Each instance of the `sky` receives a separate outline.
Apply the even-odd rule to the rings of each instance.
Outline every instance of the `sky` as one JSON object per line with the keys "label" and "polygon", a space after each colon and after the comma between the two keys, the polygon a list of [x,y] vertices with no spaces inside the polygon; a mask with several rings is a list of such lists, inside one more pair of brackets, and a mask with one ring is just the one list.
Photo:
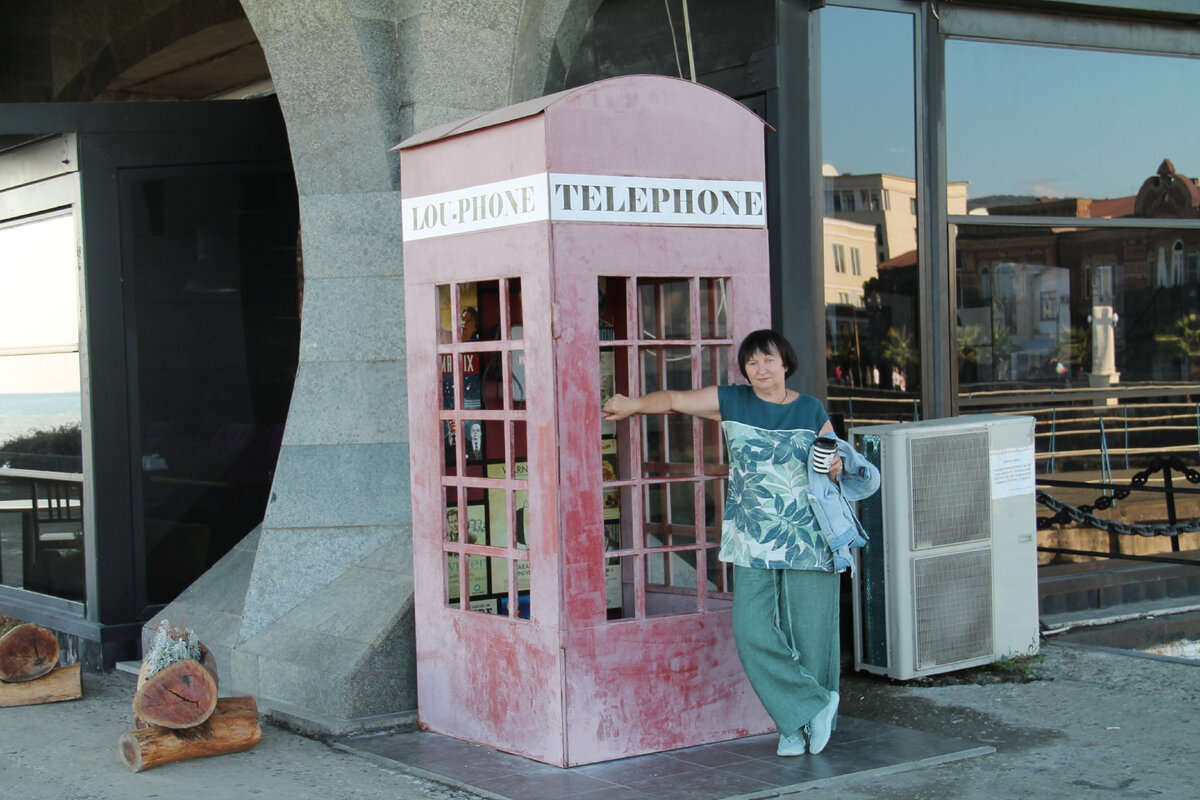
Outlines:
{"label": "sky", "polygon": [[[969,181],[968,197],[996,194],[1105,198],[1134,195],[1167,157],[1181,174],[1200,177],[1200,60],[954,40],[946,43],[948,179]],[[903,14],[829,7],[822,10],[823,139],[824,160],[843,172],[915,175],[912,17]]]}
{"label": "sky", "polygon": [[[0,228],[0,285],[10,289],[0,294],[0,348],[21,348],[78,346],[77,260],[75,250],[74,219],[69,215],[58,215]],[[0,394],[78,392],[80,385],[78,357],[73,353],[9,356],[0,358]]]}

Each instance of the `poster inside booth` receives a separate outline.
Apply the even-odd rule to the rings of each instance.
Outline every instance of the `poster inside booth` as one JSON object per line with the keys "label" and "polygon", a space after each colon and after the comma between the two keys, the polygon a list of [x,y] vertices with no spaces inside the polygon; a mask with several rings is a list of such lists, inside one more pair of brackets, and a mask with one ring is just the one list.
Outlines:
{"label": "poster inside booth", "polygon": [[[499,385],[505,370],[501,351],[488,348],[497,335],[500,299],[497,281],[459,282],[453,291],[439,292],[439,341],[479,345],[455,357],[446,353],[439,356],[443,410],[462,410],[464,419],[444,419],[441,424],[444,468],[452,473],[458,471],[460,455],[464,476],[509,479],[504,422],[472,414],[502,408],[506,391]],[[530,519],[528,491],[473,487],[466,490],[466,544],[501,548],[508,547],[510,503],[516,548],[527,549],[526,533]],[[446,600],[454,604],[460,600],[461,563],[467,563],[468,609],[485,613],[507,613],[510,569],[507,560],[472,552],[463,558],[448,554],[446,572]],[[516,351],[509,356],[507,396],[514,405],[524,404],[524,352]],[[462,535],[458,498],[455,492],[446,493],[446,541],[459,542]],[[528,466],[521,436],[513,437],[513,480],[528,481]],[[515,565],[519,593],[529,592],[529,561],[518,560]],[[513,336],[520,338],[523,326],[510,322]],[[521,597],[518,613],[528,613],[528,599]],[[508,289],[513,292],[519,284],[513,282]],[[459,383],[455,386],[456,366]]]}

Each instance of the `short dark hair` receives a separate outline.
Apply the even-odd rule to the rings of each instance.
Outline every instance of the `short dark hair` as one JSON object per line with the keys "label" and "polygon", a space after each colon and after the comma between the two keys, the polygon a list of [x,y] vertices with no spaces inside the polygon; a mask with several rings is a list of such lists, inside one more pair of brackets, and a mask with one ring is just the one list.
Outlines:
{"label": "short dark hair", "polygon": [[760,329],[749,334],[743,339],[738,352],[738,365],[743,377],[749,380],[745,366],[750,357],[757,353],[770,354],[773,350],[779,355],[785,368],[785,378],[790,377],[795,371],[797,367],[797,358],[794,350],[785,337],[770,329]]}

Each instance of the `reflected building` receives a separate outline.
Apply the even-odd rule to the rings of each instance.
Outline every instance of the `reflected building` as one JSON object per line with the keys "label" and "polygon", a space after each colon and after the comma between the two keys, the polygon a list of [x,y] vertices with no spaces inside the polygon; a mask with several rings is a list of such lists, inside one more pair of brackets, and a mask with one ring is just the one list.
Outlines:
{"label": "reflected building", "polygon": [[[886,174],[840,174],[834,166],[825,163],[823,169],[825,214],[835,218],[870,225],[875,228],[877,260],[883,262],[917,249],[918,229],[917,184],[915,178]],[[959,215],[967,213],[967,197],[968,181],[955,181],[946,184],[947,213]]]}
{"label": "reflected building", "polygon": [[[1166,159],[1155,174],[1147,178],[1136,195],[1112,199],[1052,198],[1026,204],[989,207],[989,216],[1070,218],[1075,224],[1041,228],[960,225],[957,233],[958,339],[972,349],[960,365],[960,385],[1012,380],[1104,387],[1118,380],[1089,381],[1086,376],[1118,374],[1124,383],[1189,380],[1192,360],[1172,335],[1200,305],[1200,231],[1163,229],[1157,225],[1137,228],[1089,227],[1086,220],[1195,219],[1200,213],[1200,190],[1193,179],[1177,174],[1172,163]],[[1092,364],[1095,352],[1110,353],[1115,368]]]}

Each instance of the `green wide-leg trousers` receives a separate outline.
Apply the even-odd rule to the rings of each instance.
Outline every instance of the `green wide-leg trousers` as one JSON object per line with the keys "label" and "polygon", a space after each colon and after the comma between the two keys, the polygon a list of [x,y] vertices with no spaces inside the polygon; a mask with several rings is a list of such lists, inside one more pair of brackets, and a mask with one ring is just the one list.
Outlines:
{"label": "green wide-leg trousers", "polygon": [[781,734],[795,734],[829,703],[830,692],[838,690],[840,674],[839,606],[840,598],[840,574],[819,571],[755,568],[736,566],[734,579],[733,630],[739,656],[750,683]]}

